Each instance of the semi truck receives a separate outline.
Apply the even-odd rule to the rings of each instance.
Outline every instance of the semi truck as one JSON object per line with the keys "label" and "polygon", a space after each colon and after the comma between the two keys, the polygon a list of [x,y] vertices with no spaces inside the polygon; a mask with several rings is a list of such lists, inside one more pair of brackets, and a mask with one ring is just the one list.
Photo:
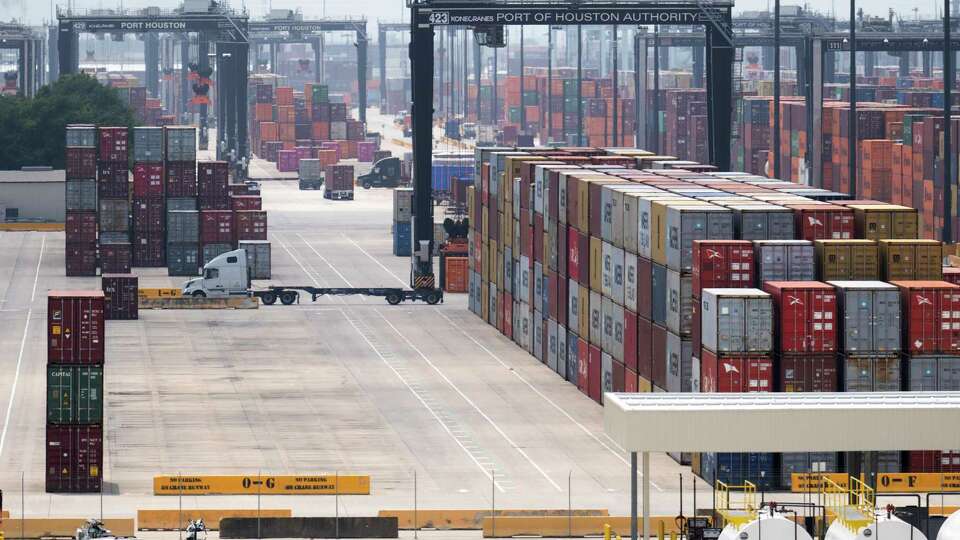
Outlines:
{"label": "semi truck", "polygon": [[181,295],[199,298],[256,297],[265,305],[274,305],[278,300],[284,305],[298,304],[301,293],[305,293],[313,302],[322,296],[366,295],[383,297],[392,306],[407,300],[415,301],[420,300],[432,305],[442,302],[443,294],[441,289],[420,289],[414,290],[391,287],[366,287],[362,288],[344,287],[283,286],[273,285],[262,287],[254,287],[248,270],[246,253],[243,248],[221,254],[204,265],[201,277],[194,278],[184,282]]}
{"label": "semi truck", "polygon": [[409,183],[409,177],[405,177],[402,164],[400,157],[387,157],[376,162],[369,173],[362,175],[357,178],[357,183],[365,189],[376,187],[394,188]]}

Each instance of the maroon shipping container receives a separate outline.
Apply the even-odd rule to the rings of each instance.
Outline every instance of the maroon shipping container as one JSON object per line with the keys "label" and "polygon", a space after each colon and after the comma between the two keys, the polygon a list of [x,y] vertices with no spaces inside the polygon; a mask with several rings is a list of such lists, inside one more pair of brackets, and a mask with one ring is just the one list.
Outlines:
{"label": "maroon shipping container", "polygon": [[777,349],[784,353],[832,353],[837,351],[837,337],[838,309],[835,289],[830,284],[814,281],[768,281],[764,283],[763,290],[772,295],[775,311],[777,336],[776,337]]}
{"label": "maroon shipping container", "polygon": [[637,321],[637,374],[648,382],[652,382],[652,351],[653,325],[650,320],[638,316]]}
{"label": "maroon shipping container", "polygon": [[200,213],[200,238],[202,244],[233,243],[234,239],[234,212],[227,210],[202,210]]}
{"label": "maroon shipping container", "polygon": [[97,163],[98,175],[98,195],[102,198],[127,198],[129,193],[129,172],[127,162],[101,162]]}
{"label": "maroon shipping container", "polygon": [[579,282],[580,278],[579,270],[581,257],[587,257],[588,253],[581,254],[579,238],[580,234],[575,228],[571,227],[568,230],[567,254],[566,258],[567,264],[567,273],[570,278]]}
{"label": "maroon shipping container", "polygon": [[245,195],[241,196],[230,196],[231,209],[235,211],[246,210],[262,210],[262,199],[260,196]]}
{"label": "maroon shipping container", "polygon": [[228,196],[240,196],[251,195],[249,186],[245,184],[228,184],[227,188]]}
{"label": "maroon shipping container", "polygon": [[65,217],[65,240],[67,244],[92,243],[96,243],[98,229],[96,212],[66,212]]}
{"label": "maroon shipping container", "polygon": [[829,352],[825,354],[793,354],[781,355],[779,359],[778,382],[777,391],[790,392],[839,392],[838,356]]}
{"label": "maroon shipping container", "polygon": [[615,360],[612,361],[613,388],[613,392],[624,392],[625,378],[625,366],[621,363]]}
{"label": "maroon shipping container", "polygon": [[774,387],[773,380],[773,360],[770,355],[745,353],[723,354],[719,357],[713,352],[703,347],[701,355],[701,392],[735,393],[772,391]]}
{"label": "maroon shipping container", "polygon": [[910,451],[908,454],[908,472],[960,472],[960,451]]}
{"label": "maroon shipping container", "polygon": [[132,209],[134,231],[141,232],[157,232],[162,238],[166,222],[164,209],[165,207],[164,199],[160,197],[133,198]]}
{"label": "maroon shipping container", "polygon": [[105,297],[104,304],[104,314],[106,320],[138,320],[138,275],[126,273],[122,274],[102,274],[101,287]]}
{"label": "maroon shipping container", "polygon": [[960,285],[960,268],[950,267],[943,267],[943,280],[955,284]]}
{"label": "maroon shipping container", "polygon": [[48,363],[59,364],[93,364],[100,365],[104,363],[104,295],[102,291],[49,291],[48,296],[48,348],[47,357]]}
{"label": "maroon shipping container", "polygon": [[103,462],[103,438],[102,427],[98,425],[48,425],[46,436],[46,491],[50,493],[98,493],[101,489]]}
{"label": "maroon shipping container", "polygon": [[751,287],[754,282],[754,248],[752,242],[744,240],[698,240],[693,242],[692,269],[692,293],[695,298],[699,298],[701,290],[705,288],[730,288]]}
{"label": "maroon shipping container", "polygon": [[196,162],[191,161],[173,162],[165,162],[165,195],[168,197],[197,197],[197,171]]}
{"label": "maroon shipping container", "polygon": [[796,221],[796,229],[799,239],[812,241],[820,239],[851,239],[855,237],[854,213],[852,209],[843,206],[825,205],[787,205],[787,207],[793,209]]}
{"label": "maroon shipping container", "polygon": [[102,273],[124,274],[129,273],[132,265],[132,250],[129,242],[100,244],[100,265]]}
{"label": "maroon shipping container", "polygon": [[97,246],[96,242],[89,243],[71,243],[65,245],[65,275],[69,277],[96,276],[97,272]]}
{"label": "maroon shipping container", "polygon": [[902,297],[901,304],[902,316],[905,326],[903,348],[911,354],[955,353],[960,350],[960,286],[944,281],[893,281],[892,284],[900,288]]}
{"label": "maroon shipping container", "polygon": [[544,254],[544,230],[545,232],[544,222],[542,214],[534,212],[533,217],[533,241],[532,245],[533,253],[533,260],[542,264],[546,261],[543,260]]}
{"label": "maroon shipping container", "polygon": [[648,259],[642,257],[638,257],[637,266],[637,302],[638,316],[648,320],[652,319],[653,292],[652,291],[652,262]]}
{"label": "maroon shipping container", "polygon": [[601,374],[602,368],[602,358],[601,349],[594,345],[589,345],[588,358],[588,396],[598,403],[602,403],[602,378]]}
{"label": "maroon shipping container", "polygon": [[655,385],[661,388],[667,388],[667,364],[666,360],[667,356],[666,352],[667,334],[667,329],[656,324],[652,324],[651,343],[651,382]]}
{"label": "maroon shipping container", "polygon": [[98,127],[99,141],[99,160],[103,161],[118,162],[126,162],[128,159],[128,129],[125,127]]}
{"label": "maroon shipping container", "polygon": [[66,153],[65,176],[67,180],[80,179],[96,179],[97,167],[96,155],[97,149],[90,147],[66,147]]}
{"label": "maroon shipping container", "polygon": [[623,361],[625,367],[635,372],[637,371],[637,356],[638,350],[637,335],[637,314],[626,308],[622,309],[624,314]]}
{"label": "maroon shipping container", "polygon": [[133,195],[137,198],[142,198],[152,196],[162,197],[164,193],[164,169],[162,164],[156,163],[135,163],[133,171],[134,180],[133,185]]}
{"label": "maroon shipping container", "polygon": [[250,210],[252,211],[240,211],[234,212],[234,228],[236,240],[267,240],[267,213],[263,211]]}
{"label": "maroon shipping container", "polygon": [[199,209],[204,210],[210,209],[217,210],[225,210],[230,209],[230,199],[228,189],[228,164],[224,161],[201,161],[197,165]]}
{"label": "maroon shipping container", "polygon": [[352,191],[354,186],[354,169],[352,165],[328,165],[325,169],[324,180],[326,185],[325,189],[333,191]]}
{"label": "maroon shipping container", "polygon": [[133,267],[162,267],[166,266],[166,259],[165,240],[163,231],[158,232],[134,231],[132,247],[133,253]]}

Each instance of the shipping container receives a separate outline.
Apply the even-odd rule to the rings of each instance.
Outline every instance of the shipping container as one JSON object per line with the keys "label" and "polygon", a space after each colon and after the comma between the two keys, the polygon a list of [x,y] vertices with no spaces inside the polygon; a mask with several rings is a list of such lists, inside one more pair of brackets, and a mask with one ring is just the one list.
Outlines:
{"label": "shipping container", "polygon": [[198,188],[197,165],[195,161],[166,161],[164,164],[165,180],[164,190],[166,197],[196,197],[198,193]]}
{"label": "shipping container", "polygon": [[774,373],[773,358],[770,354],[734,353],[726,353],[719,355],[704,347],[700,359],[700,365],[701,391],[706,393],[717,392],[727,393],[746,392],[766,392],[774,390]]}
{"label": "shipping container", "polygon": [[756,257],[757,285],[761,286],[768,281],[813,281],[815,277],[815,256],[814,247],[811,242],[804,240],[770,240],[772,241],[754,241]]}
{"label": "shipping container", "polygon": [[108,232],[125,232],[129,231],[129,213],[130,215],[129,203],[127,199],[99,199],[99,230],[101,233]]}
{"label": "shipping container", "polygon": [[[831,472],[840,472],[839,453],[835,452],[806,452],[802,453],[782,453],[780,457],[781,461],[779,481],[779,485],[785,489],[789,489],[792,484],[792,475],[816,472],[832,473]],[[811,488],[810,493],[820,493],[816,488]],[[811,481],[808,485],[814,485]]]}
{"label": "shipping container", "polygon": [[128,199],[130,186],[128,164],[125,160],[124,162],[98,162],[97,166],[98,170],[98,196],[102,198],[115,198]]}
{"label": "shipping container", "polygon": [[785,392],[838,392],[839,386],[838,357],[833,353],[809,354],[811,353],[793,354],[781,354],[778,358],[778,371],[779,375],[775,390]]}
{"label": "shipping container", "polygon": [[762,288],[772,296],[775,309],[777,351],[781,353],[832,353],[837,351],[837,339],[838,317],[836,293],[832,286],[821,282],[811,281],[766,281]]}
{"label": "shipping container", "polygon": [[138,276],[133,274],[118,274],[104,273],[101,278],[101,286],[105,300],[104,314],[106,320],[138,320]]}
{"label": "shipping container", "polygon": [[154,197],[162,197],[165,191],[164,174],[164,169],[163,164],[157,163],[138,163],[134,163],[133,174],[133,194],[135,198]]}
{"label": "shipping container", "polygon": [[173,276],[198,276],[200,267],[199,260],[199,245],[196,243],[170,243],[168,242],[166,246],[166,263],[168,270],[168,275]]}
{"label": "shipping container", "polygon": [[103,397],[104,371],[102,366],[84,366],[53,364],[47,364],[47,424],[101,424],[103,420],[104,395]]}
{"label": "shipping container", "polygon": [[103,291],[48,291],[47,332],[48,337],[47,362],[61,364],[87,364],[102,365],[104,361],[104,297]]}
{"label": "shipping container", "polygon": [[757,289],[720,289],[703,289],[700,309],[702,330],[701,339],[703,348],[719,353],[736,352],[750,352],[767,353],[773,351],[773,310],[772,299],[769,294]]}
{"label": "shipping container", "polygon": [[899,353],[901,349],[901,313],[900,292],[896,286],[877,281],[829,281],[828,283],[837,289],[841,328],[840,337],[840,351],[846,353],[862,354],[879,353]]}
{"label": "shipping container", "polygon": [[97,211],[98,185],[96,180],[70,180],[65,183],[65,208],[67,212]]}
{"label": "shipping container", "polygon": [[875,205],[847,205],[855,212],[856,237],[870,240],[891,239],[917,239],[919,234],[919,228],[917,210],[902,206],[886,204],[879,204]]}
{"label": "shipping container", "polygon": [[99,143],[99,160],[109,162],[128,162],[128,129],[125,127],[98,127]]}
{"label": "shipping container", "polygon": [[244,249],[246,254],[248,271],[250,279],[271,279],[271,246],[270,242],[261,240],[245,240],[238,242],[238,249]]}
{"label": "shipping container", "polygon": [[825,239],[850,239],[855,238],[854,212],[850,209],[845,207],[832,205],[811,205],[807,204],[799,205],[786,205],[793,210],[796,221],[797,238],[810,241]]}
{"label": "shipping container", "polygon": [[732,205],[728,206],[734,211],[735,221],[736,237],[745,240],[792,240],[796,238],[794,231],[795,219],[792,210],[780,206],[769,204],[751,204],[747,205]]}
{"label": "shipping container", "polygon": [[97,152],[95,147],[66,147],[65,177],[67,181],[80,179],[89,180],[95,180],[97,171],[96,162],[96,154]]}
{"label": "shipping container", "polygon": [[50,493],[100,493],[102,486],[103,454],[103,428],[98,425],[48,425],[46,429],[46,491]]}
{"label": "shipping container", "polygon": [[201,266],[204,266],[218,256],[234,249],[232,244],[226,243],[220,244],[203,244],[201,248]]}
{"label": "shipping container", "polygon": [[815,246],[817,265],[817,279],[823,281],[846,280],[850,281],[867,280],[880,280],[879,248],[877,242],[872,240],[853,239],[851,240],[816,240]]}
{"label": "shipping container", "polygon": [[881,279],[885,281],[902,280],[942,280],[942,242],[933,240],[885,240],[879,240]]}
{"label": "shipping container", "polygon": [[955,353],[960,352],[960,287],[943,281],[892,281],[891,284],[899,287],[902,294],[901,300],[903,327],[903,349],[905,353],[916,355],[921,354]]}
{"label": "shipping container", "polygon": [[162,240],[166,225],[165,206],[165,200],[161,197],[149,197],[145,198],[134,198],[132,203],[133,225],[134,232],[151,232],[158,233]]}
{"label": "shipping container", "polygon": [[116,273],[125,274],[130,272],[133,258],[132,247],[129,241],[106,241],[102,239],[99,245],[99,260],[101,273]]}
{"label": "shipping container", "polygon": [[98,237],[97,216],[96,211],[82,212],[67,211],[65,215],[65,235],[67,244],[85,244],[96,243]]}
{"label": "shipping container", "polygon": [[[659,213],[660,203],[654,203],[654,220],[664,220],[653,225],[656,238],[652,251],[655,261],[677,271],[688,272],[692,270],[693,241],[697,240],[734,239],[734,215],[727,209],[710,205],[706,207],[675,205],[666,206],[663,216]],[[660,251],[666,255],[663,260],[656,259]]]}
{"label": "shipping container", "polygon": [[134,162],[139,163],[153,162],[158,163],[164,160],[163,147],[164,136],[162,127],[153,127],[139,126],[133,128],[133,142]]}
{"label": "shipping container", "polygon": [[226,244],[232,243],[235,235],[233,230],[234,220],[232,211],[228,210],[202,210],[200,213],[200,229],[199,240],[204,244],[215,244],[219,243]]}
{"label": "shipping container", "polygon": [[69,243],[65,244],[65,275],[69,277],[90,276],[96,276],[98,268],[97,242],[80,242],[78,243]]}
{"label": "shipping container", "polygon": [[189,126],[164,126],[165,157],[165,161],[170,162],[195,162],[197,158],[197,128]]}
{"label": "shipping container", "polygon": [[666,317],[666,326],[668,330],[681,336],[689,336],[692,329],[693,303],[695,298],[692,293],[692,277],[688,274],[681,274],[671,269],[667,269],[667,286],[665,291]]}
{"label": "shipping container", "polygon": [[97,132],[95,126],[86,124],[72,124],[66,126],[66,147],[83,147],[96,148],[97,144]]}
{"label": "shipping container", "polygon": [[204,210],[230,210],[230,204],[228,188],[229,172],[228,162],[222,161],[202,161],[197,163],[197,174],[199,209]]}
{"label": "shipping container", "polygon": [[842,374],[841,383],[842,391],[849,392],[896,392],[902,389],[901,360],[899,355],[879,354],[873,355],[840,355],[840,364]]}
{"label": "shipping container", "polygon": [[198,211],[194,210],[168,210],[166,223],[167,243],[180,243],[195,244],[200,241],[200,215]]}
{"label": "shipping container", "polygon": [[188,210],[198,211],[197,198],[193,197],[168,197],[166,200],[166,209],[169,213],[171,211]]}
{"label": "shipping container", "polygon": [[693,242],[693,254],[691,290],[694,297],[700,298],[701,290],[707,288],[732,288],[751,287],[754,283],[755,266],[754,261],[754,246],[752,242],[741,240],[707,240]]}

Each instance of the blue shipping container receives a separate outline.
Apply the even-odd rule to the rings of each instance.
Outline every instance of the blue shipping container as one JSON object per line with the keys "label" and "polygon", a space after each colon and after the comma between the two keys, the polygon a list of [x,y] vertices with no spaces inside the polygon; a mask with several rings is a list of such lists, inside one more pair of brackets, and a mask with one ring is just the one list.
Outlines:
{"label": "blue shipping container", "polygon": [[775,454],[771,453],[716,453],[716,479],[731,485],[743,485],[745,481],[750,481],[759,488],[770,489],[777,486],[777,476],[775,466]]}
{"label": "blue shipping container", "polygon": [[439,158],[433,160],[431,173],[432,177],[432,187],[434,191],[448,192],[452,192],[452,178],[467,180],[471,183],[473,182],[475,171],[474,159],[450,158]]}
{"label": "blue shipping container", "polygon": [[411,256],[412,250],[411,246],[412,238],[411,222],[395,222],[393,228],[393,254],[396,256]]}

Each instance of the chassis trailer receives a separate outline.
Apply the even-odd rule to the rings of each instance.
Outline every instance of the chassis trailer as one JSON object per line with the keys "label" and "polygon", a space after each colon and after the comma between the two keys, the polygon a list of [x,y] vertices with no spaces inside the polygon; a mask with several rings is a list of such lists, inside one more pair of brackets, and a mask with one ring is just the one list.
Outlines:
{"label": "chassis trailer", "polygon": [[259,298],[264,305],[272,305],[279,299],[283,305],[290,305],[299,302],[300,291],[310,295],[311,301],[315,301],[322,296],[336,296],[359,295],[384,297],[389,304],[395,305],[407,300],[413,301],[420,300],[432,305],[442,302],[443,298],[442,290],[436,289],[426,289],[414,290],[398,288],[373,287],[351,288],[300,286],[271,286],[266,289],[257,289],[249,291],[251,296]]}

